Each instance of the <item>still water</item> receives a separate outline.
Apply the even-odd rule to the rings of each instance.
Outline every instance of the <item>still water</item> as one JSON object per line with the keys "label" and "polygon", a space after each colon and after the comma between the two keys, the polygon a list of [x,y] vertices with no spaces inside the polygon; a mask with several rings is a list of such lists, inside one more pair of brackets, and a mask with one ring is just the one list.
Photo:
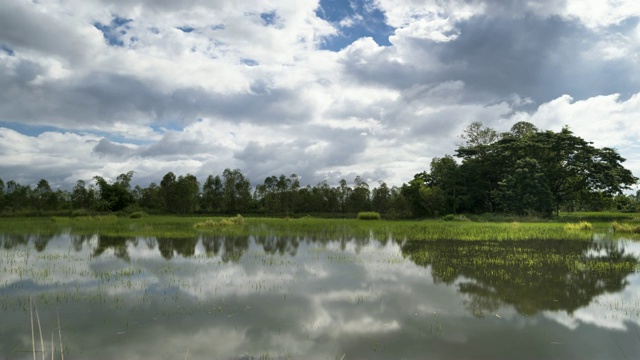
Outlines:
{"label": "still water", "polygon": [[[51,237],[0,235],[0,359],[33,359],[30,300],[40,320],[46,359],[55,345],[55,359],[61,358],[59,337],[61,333],[65,359],[499,359],[637,359],[640,355],[640,276],[637,272],[640,243],[624,240],[481,242],[403,242],[390,239],[339,239],[263,237],[203,237],[191,239],[121,238],[64,234]],[[41,358],[41,345],[37,323],[34,319],[37,358]]]}

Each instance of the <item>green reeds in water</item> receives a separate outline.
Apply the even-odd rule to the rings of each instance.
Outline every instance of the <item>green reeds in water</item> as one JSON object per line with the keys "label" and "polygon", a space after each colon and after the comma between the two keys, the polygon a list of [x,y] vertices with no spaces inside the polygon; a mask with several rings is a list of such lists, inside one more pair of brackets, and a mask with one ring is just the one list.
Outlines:
{"label": "green reeds in water", "polygon": [[357,216],[357,219],[360,220],[379,220],[381,219],[381,215],[377,212],[371,212],[359,212]]}
{"label": "green reeds in water", "polygon": [[564,229],[568,231],[589,231],[593,230],[593,225],[590,223],[586,221],[580,221],[582,222],[574,223],[569,223],[565,224]]}
{"label": "green reeds in water", "polygon": [[245,219],[239,214],[234,217],[225,218],[218,220],[210,219],[206,221],[194,224],[194,229],[201,229],[222,227],[233,226],[241,226],[246,225]]}
{"label": "green reeds in water", "polygon": [[[36,341],[34,321],[34,310],[39,335],[40,343],[40,352],[42,356],[42,360],[44,360],[46,353],[43,335],[42,332],[42,328],[36,303],[31,296],[29,302],[31,326],[31,331],[32,347],[33,359],[36,360],[37,358]],[[62,337],[59,313],[56,309],[57,323],[57,329],[59,337],[60,359],[64,360],[64,349],[62,341]],[[52,331],[51,348],[51,359],[54,360],[55,350],[55,344],[53,339],[54,333]]]}
{"label": "green reeds in water", "polygon": [[619,223],[615,220],[611,225],[612,228],[614,232],[619,233],[636,234],[640,234],[640,225],[633,224],[629,223]]}

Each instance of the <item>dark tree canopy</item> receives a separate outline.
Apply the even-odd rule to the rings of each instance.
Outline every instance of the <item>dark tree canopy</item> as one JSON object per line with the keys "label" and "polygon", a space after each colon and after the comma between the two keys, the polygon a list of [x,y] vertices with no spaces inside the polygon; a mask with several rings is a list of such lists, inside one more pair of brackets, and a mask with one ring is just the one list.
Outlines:
{"label": "dark tree canopy", "polygon": [[[556,210],[588,194],[600,193],[606,196],[615,196],[630,188],[638,179],[621,164],[625,161],[613,148],[596,148],[592,144],[575,135],[566,127],[559,132],[547,131],[537,131],[533,125],[517,123],[519,130],[504,134],[502,138],[494,143],[462,147],[457,150],[457,156],[463,159],[463,165],[468,168],[479,167],[485,170],[484,176],[485,180],[484,188],[476,188],[475,191],[483,192],[494,207],[501,200],[501,204],[509,211],[519,208],[529,209],[534,202],[540,203],[537,212],[549,213],[551,208]],[[546,207],[550,195],[550,208]]]}

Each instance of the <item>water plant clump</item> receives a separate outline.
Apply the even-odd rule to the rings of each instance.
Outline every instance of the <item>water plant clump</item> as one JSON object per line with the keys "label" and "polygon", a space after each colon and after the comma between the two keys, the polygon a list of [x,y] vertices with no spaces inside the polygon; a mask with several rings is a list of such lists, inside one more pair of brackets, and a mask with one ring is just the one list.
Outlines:
{"label": "water plant clump", "polygon": [[377,212],[376,212],[370,211],[372,212],[359,212],[357,215],[357,219],[362,220],[379,220],[381,219],[381,215]]}
{"label": "water plant clump", "polygon": [[148,215],[144,212],[140,211],[135,211],[128,216],[133,219],[141,218],[146,216]]}
{"label": "water plant clump", "polygon": [[466,217],[467,216],[460,214],[461,215],[449,214],[443,217],[442,220],[447,221],[470,221],[470,219]]}
{"label": "water plant clump", "polygon": [[613,231],[619,233],[640,234],[640,225],[638,225],[627,223],[619,223],[615,220],[611,225]]}
{"label": "water plant clump", "polygon": [[582,222],[574,223],[569,223],[565,224],[564,229],[568,231],[589,231],[593,230],[593,226],[590,222],[584,221],[580,221]]}
{"label": "water plant clump", "polygon": [[227,227],[230,226],[241,226],[246,225],[245,219],[239,214],[234,217],[223,218],[219,220],[211,219],[201,222],[194,224],[194,228],[198,229],[205,228]]}

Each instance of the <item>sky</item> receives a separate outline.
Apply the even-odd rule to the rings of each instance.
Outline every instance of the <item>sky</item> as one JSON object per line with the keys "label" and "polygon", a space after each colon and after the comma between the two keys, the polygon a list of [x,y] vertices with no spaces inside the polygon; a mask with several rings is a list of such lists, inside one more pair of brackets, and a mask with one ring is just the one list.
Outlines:
{"label": "sky", "polygon": [[89,182],[96,174],[110,180],[133,169],[133,183],[147,186],[171,171],[178,175],[195,174],[202,183],[208,175],[221,175],[225,168],[239,169],[256,185],[269,176],[297,174],[303,186],[325,180],[335,186],[342,177],[351,183],[358,174],[373,187],[381,181],[398,186],[429,167],[432,158],[454,153],[464,128],[476,120],[502,133],[519,121],[529,121],[541,129],[559,131],[564,125],[598,147],[614,147],[628,161],[623,164],[640,177],[640,3],[636,0],[273,0],[0,0],[0,179],[30,185],[46,178],[53,188],[70,189],[79,179]]}

